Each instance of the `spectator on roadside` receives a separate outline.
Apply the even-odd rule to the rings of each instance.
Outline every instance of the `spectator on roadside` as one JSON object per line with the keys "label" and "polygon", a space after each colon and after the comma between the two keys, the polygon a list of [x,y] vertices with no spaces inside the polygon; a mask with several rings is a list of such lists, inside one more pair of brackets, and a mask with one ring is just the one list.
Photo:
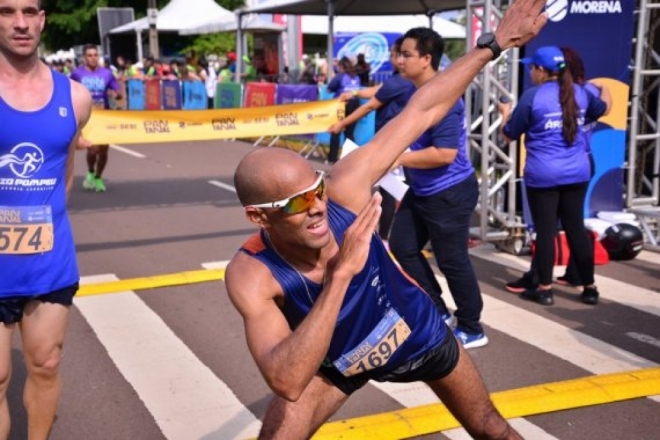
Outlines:
{"label": "spectator on roadside", "polygon": [[[578,52],[569,47],[562,47],[560,48],[564,55],[566,65],[573,77],[575,83],[583,86],[587,91],[600,98],[606,103],[607,109],[604,115],[607,115],[611,109],[612,101],[611,93],[607,87],[599,81],[594,80],[590,81],[586,81],[586,73],[583,61]],[[522,275],[520,279],[510,282],[505,285],[505,289],[513,293],[522,293],[528,289],[533,289],[537,288],[539,283],[538,274],[537,259],[533,256],[531,261],[530,270]],[[576,263],[575,258],[571,252],[569,259],[564,275],[557,277],[555,282],[560,285],[569,286],[581,286],[582,283]],[[591,137],[597,124],[596,121],[586,121],[582,128],[584,133],[589,160],[591,167],[591,178],[595,173],[595,164],[593,156],[591,152]]]}
{"label": "spectator on roadside", "polygon": [[581,301],[588,304],[598,303],[599,293],[594,283],[594,249],[584,224],[584,202],[592,171],[589,155],[588,140],[583,131],[584,121],[595,121],[608,111],[608,104],[585,89],[573,76],[566,63],[564,53],[556,46],[542,46],[530,57],[524,58],[520,61],[527,66],[534,86],[526,90],[522,95],[515,110],[511,111],[511,103],[498,103],[498,107],[506,124],[502,126],[502,133],[506,141],[516,140],[525,133],[526,158],[524,172],[524,183],[536,233],[536,248],[535,257],[538,270],[538,286],[532,286],[521,293],[520,298],[544,305],[553,305],[552,276],[555,255],[554,240],[559,219],[565,232],[571,254],[574,258],[582,287]]}
{"label": "spectator on roadside", "polygon": [[[357,94],[360,88],[360,81],[354,65],[347,57],[343,57],[338,64],[338,72],[328,85],[327,90],[333,93],[335,98],[339,98],[344,93],[351,93],[352,97],[345,102],[345,117],[351,115],[359,106],[359,101]],[[340,138],[340,134],[331,133],[328,160],[329,163],[334,163],[339,159]],[[354,140],[355,122],[344,127],[346,139]]]}
{"label": "spectator on roadside", "polygon": [[301,70],[298,82],[302,84],[316,85],[317,83],[316,67],[310,59],[308,55],[303,55],[302,60]]}
{"label": "spectator on roadside", "polygon": [[[482,347],[489,342],[480,321],[483,304],[481,292],[468,252],[469,232],[473,212],[479,197],[478,184],[474,169],[467,155],[467,126],[464,101],[461,97],[451,108],[444,118],[426,131],[399,157],[397,164],[403,166],[410,186],[396,212],[389,240],[390,249],[401,266],[430,296],[447,324],[456,326],[453,332],[465,348]],[[436,76],[444,49],[444,42],[441,36],[430,27],[411,28],[404,36],[398,59],[398,68],[402,76],[412,82],[418,90]],[[445,277],[457,309],[453,316],[442,297],[442,290],[428,261],[422,251],[429,240],[439,269]]]}
{"label": "spectator on roadside", "polygon": [[199,70],[199,75],[205,83],[205,87],[207,94],[207,109],[214,109],[214,99],[216,90],[217,80],[217,75],[215,70],[213,66],[208,62],[206,58],[202,57],[198,62]]}
{"label": "spectator on roadside", "polygon": [[364,53],[359,53],[357,56],[356,66],[356,70],[357,74],[360,79],[361,87],[368,87],[370,84],[370,78],[371,68],[370,64],[366,62],[366,59]]}
{"label": "spectator on roadside", "polygon": [[226,59],[227,61],[225,66],[220,70],[219,77],[219,82],[231,82],[235,80],[234,75],[235,77],[236,61],[236,53],[232,51],[226,54]]}

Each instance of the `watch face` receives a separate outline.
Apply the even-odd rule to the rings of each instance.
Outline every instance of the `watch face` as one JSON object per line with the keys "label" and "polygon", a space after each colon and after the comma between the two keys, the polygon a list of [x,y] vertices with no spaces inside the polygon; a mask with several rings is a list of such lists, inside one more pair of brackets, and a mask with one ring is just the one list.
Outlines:
{"label": "watch face", "polygon": [[477,44],[480,45],[489,45],[493,40],[493,34],[489,33],[487,33],[479,36],[477,40]]}

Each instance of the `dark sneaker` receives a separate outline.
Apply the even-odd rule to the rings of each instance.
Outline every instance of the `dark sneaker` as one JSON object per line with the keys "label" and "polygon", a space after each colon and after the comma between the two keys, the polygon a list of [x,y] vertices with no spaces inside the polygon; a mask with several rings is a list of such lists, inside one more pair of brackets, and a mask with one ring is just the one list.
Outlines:
{"label": "dark sneaker", "polygon": [[520,298],[538,303],[539,304],[547,306],[554,304],[552,289],[542,290],[535,288],[525,290],[521,295],[520,293]]}
{"label": "dark sneaker", "polygon": [[559,285],[566,286],[576,287],[580,285],[579,281],[573,278],[564,275],[556,278],[555,283]]}
{"label": "dark sneaker", "polygon": [[533,289],[537,287],[537,284],[533,282],[533,280],[526,274],[519,279],[505,284],[505,289],[511,293],[520,294],[529,289]]}
{"label": "dark sneaker", "polygon": [[599,291],[594,287],[585,287],[580,297],[582,302],[586,304],[595,305],[598,303]]}

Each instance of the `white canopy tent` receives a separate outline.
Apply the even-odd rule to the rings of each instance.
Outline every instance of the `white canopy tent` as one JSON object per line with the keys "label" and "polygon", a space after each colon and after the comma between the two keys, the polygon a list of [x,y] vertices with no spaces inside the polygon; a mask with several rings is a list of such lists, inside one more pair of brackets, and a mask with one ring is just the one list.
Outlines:
{"label": "white canopy tent", "polygon": [[[221,32],[235,32],[238,27],[238,16],[233,14],[230,16],[226,16],[219,20],[211,18],[199,24],[199,26],[182,30],[179,33],[183,35],[198,34],[203,34]],[[285,25],[262,19],[258,14],[251,14],[249,15],[242,15],[241,29],[254,32],[281,32],[287,29]]]}
{"label": "white canopy tent", "polygon": [[[363,32],[381,32],[404,33],[410,28],[428,26],[430,18],[420,15],[389,15],[387,16],[337,16],[334,20],[334,33]],[[466,27],[440,17],[433,17],[433,27],[444,39],[462,39],[466,37]],[[323,16],[304,15],[301,20],[303,34],[327,35],[329,30],[329,17]]]}
{"label": "white canopy tent", "polygon": [[[171,0],[165,7],[158,12],[156,24],[156,30],[163,32],[176,32],[181,34],[188,30],[199,26],[210,21],[235,20],[235,14],[219,5],[213,0]],[[138,56],[140,60],[142,57],[142,40],[141,33],[149,29],[148,17],[145,17],[112,29],[108,32],[112,34],[127,33],[132,32],[136,33]]]}
{"label": "white canopy tent", "polygon": [[[217,21],[235,18],[234,13],[220,6],[213,0],[171,0],[163,9],[159,10],[157,18],[156,27],[159,31],[178,32],[193,28],[210,21]],[[149,26],[147,16],[132,22],[110,30],[111,34],[148,30]]]}

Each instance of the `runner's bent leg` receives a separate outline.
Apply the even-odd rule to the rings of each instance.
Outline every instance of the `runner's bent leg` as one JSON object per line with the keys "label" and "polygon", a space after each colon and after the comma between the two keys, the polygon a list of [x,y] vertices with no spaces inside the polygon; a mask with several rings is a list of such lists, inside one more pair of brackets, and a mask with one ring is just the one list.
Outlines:
{"label": "runner's bent leg", "polygon": [[459,344],[459,360],[454,370],[447,376],[442,379],[426,382],[434,392],[473,438],[478,439],[518,439],[522,438],[501,416],[491,401],[482,379],[475,365],[461,344]]}
{"label": "runner's bent leg", "polygon": [[0,440],[7,440],[10,430],[10,417],[7,399],[7,391],[11,377],[12,361],[11,350],[12,352],[12,337],[16,324],[7,324],[0,322]]}
{"label": "runner's bent leg", "polygon": [[274,397],[270,404],[264,419],[262,428],[259,436],[260,440],[280,439],[285,440],[306,439],[312,436],[320,427],[325,422],[337,411],[349,397],[323,377],[317,374],[306,388],[298,401],[292,402],[278,396]]}
{"label": "runner's bent leg", "polygon": [[69,312],[69,308],[64,305],[37,301],[30,301],[25,308],[25,313],[20,324],[27,375],[27,379],[24,392],[24,403],[28,416],[28,439],[33,440],[43,440],[47,439],[54,420],[61,389],[59,368]]}

